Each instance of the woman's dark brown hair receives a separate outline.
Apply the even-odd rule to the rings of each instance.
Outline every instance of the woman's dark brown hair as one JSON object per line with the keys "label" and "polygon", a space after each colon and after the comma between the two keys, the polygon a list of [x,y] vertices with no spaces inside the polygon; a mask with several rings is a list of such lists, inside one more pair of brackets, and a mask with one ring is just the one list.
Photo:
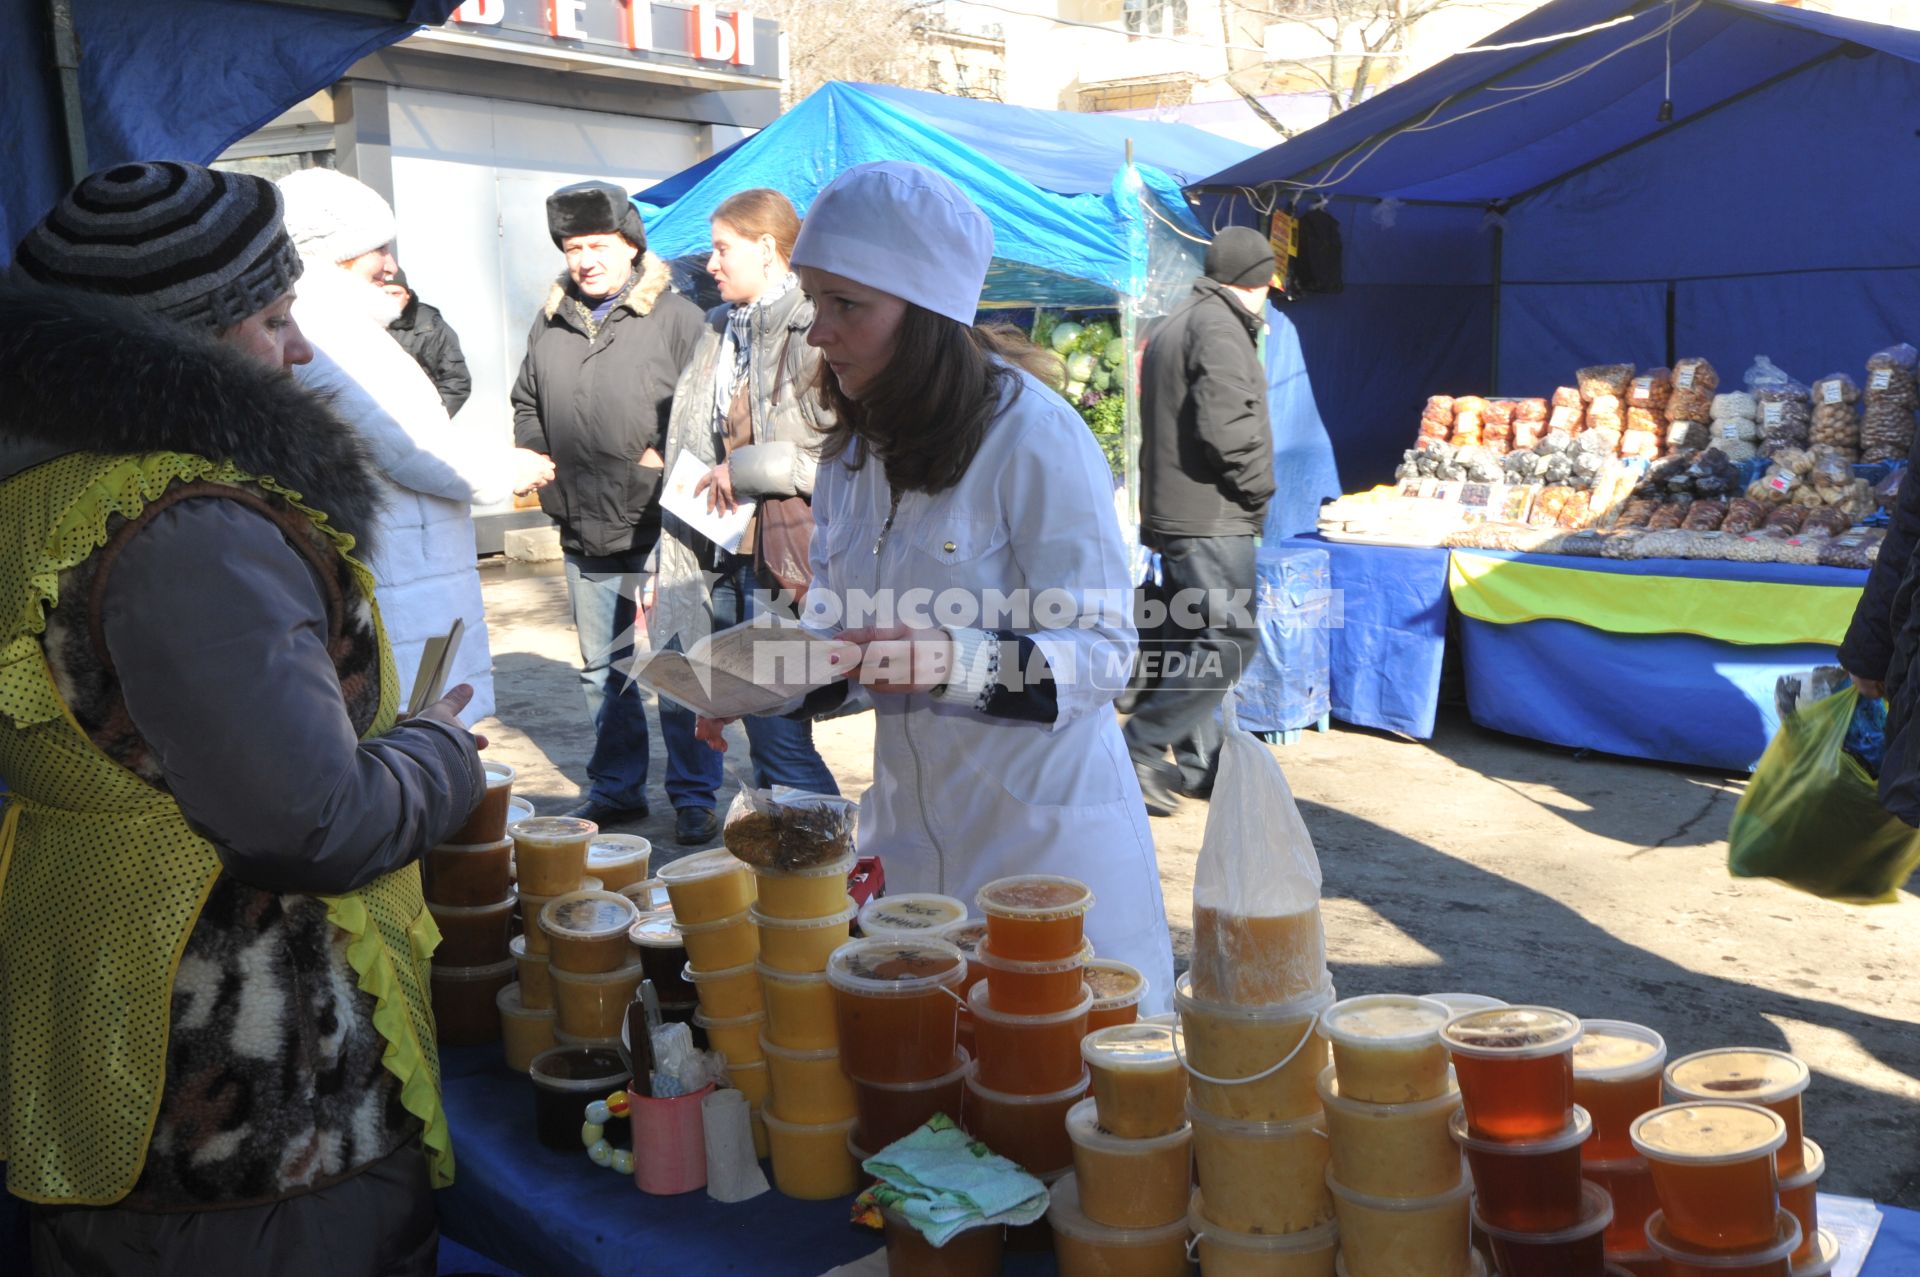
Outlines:
{"label": "woman's dark brown hair", "polygon": [[1051,386],[1061,384],[1061,366],[1058,357],[1031,344],[1018,329],[1005,325],[969,326],[909,303],[902,321],[891,360],[857,401],[846,396],[825,360],[819,364],[816,391],[834,415],[834,425],[821,436],[820,456],[839,457],[853,444],[849,465],[859,470],[870,456],[879,458],[894,489],[937,493],[957,485],[979,451],[995,416],[1023,389],[1013,370],[1025,370]]}
{"label": "woman's dark brown hair", "polygon": [[752,188],[731,196],[720,204],[711,215],[710,221],[725,223],[744,238],[756,240],[763,235],[771,237],[782,262],[789,262],[801,226],[800,219],[786,195],[769,188]]}

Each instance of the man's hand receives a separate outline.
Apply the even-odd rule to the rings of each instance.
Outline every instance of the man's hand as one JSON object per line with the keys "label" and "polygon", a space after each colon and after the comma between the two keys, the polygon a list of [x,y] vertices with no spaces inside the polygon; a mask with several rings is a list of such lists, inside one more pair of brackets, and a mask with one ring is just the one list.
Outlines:
{"label": "man's hand", "polygon": [[554,465],[547,455],[529,449],[517,448],[513,450],[513,474],[512,487],[515,494],[523,494],[537,489],[552,481],[555,475]]}
{"label": "man's hand", "polygon": [[427,706],[415,717],[436,722],[472,736],[474,740],[476,749],[485,750],[491,742],[485,737],[470,730],[459,720],[459,715],[470,703],[475,692],[471,685],[463,683],[452,688],[440,699]]}
{"label": "man's hand", "polygon": [[874,693],[906,694],[929,691],[948,682],[955,666],[955,652],[952,638],[944,628],[897,627],[849,629],[835,636],[841,642],[857,645],[861,649],[858,664],[850,676]]}
{"label": "man's hand", "polygon": [[728,746],[724,736],[727,726],[738,720],[734,718],[715,719],[700,715],[696,720],[695,736],[697,740],[722,753],[727,752]]}
{"label": "man's hand", "polygon": [[1883,680],[1866,679],[1856,675],[1850,675],[1853,685],[1861,697],[1867,699],[1883,699],[1885,694],[1885,686]]}
{"label": "man's hand", "polygon": [[694,494],[697,498],[702,492],[707,492],[707,507],[709,512],[724,515],[731,514],[739,506],[734,493],[728,462],[723,461],[715,466],[695,484]]}
{"label": "man's hand", "polygon": [[643,468],[659,470],[664,470],[664,458],[656,449],[650,446],[644,451],[637,464]]}

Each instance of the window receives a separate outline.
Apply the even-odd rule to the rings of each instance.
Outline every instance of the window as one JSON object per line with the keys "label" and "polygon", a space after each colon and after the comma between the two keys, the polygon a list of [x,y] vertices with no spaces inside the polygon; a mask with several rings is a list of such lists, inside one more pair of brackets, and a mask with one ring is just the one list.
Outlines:
{"label": "window", "polygon": [[937,91],[942,89],[944,78],[943,62],[939,57],[929,58],[928,71],[928,81],[929,87]]}
{"label": "window", "polygon": [[1188,32],[1188,6],[1186,0],[1123,0],[1124,22],[1128,34],[1183,35]]}
{"label": "window", "polygon": [[1161,77],[1114,81],[1083,86],[1079,96],[1079,111],[1088,112],[1146,109],[1185,104],[1192,100],[1193,81],[1191,76]]}

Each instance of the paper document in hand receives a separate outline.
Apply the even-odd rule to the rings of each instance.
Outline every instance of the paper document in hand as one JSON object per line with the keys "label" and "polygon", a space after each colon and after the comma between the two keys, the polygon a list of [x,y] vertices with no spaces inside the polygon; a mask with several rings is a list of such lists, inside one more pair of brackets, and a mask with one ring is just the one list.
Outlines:
{"label": "paper document in hand", "polygon": [[[686,652],[656,651],[635,669],[634,678],[660,695],[708,717],[725,718],[768,712],[843,677],[857,662],[859,648],[780,618],[761,618],[702,638]],[[837,652],[842,655],[838,667],[829,660]]]}
{"label": "paper document in hand", "polygon": [[666,479],[660,498],[661,507],[729,553],[737,553],[756,504],[750,501],[740,503],[731,514],[722,514],[708,511],[708,492],[695,493],[695,487],[711,468],[693,457],[692,453],[683,449]]}

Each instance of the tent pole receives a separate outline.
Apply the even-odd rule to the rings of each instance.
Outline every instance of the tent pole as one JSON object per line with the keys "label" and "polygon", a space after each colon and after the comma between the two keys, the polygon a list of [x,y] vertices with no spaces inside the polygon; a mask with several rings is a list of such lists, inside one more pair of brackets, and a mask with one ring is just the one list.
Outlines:
{"label": "tent pole", "polygon": [[1504,237],[1503,227],[1496,222],[1491,228],[1491,266],[1492,270],[1490,367],[1488,385],[1488,394],[1501,394],[1500,375],[1500,348]]}
{"label": "tent pole", "polygon": [[56,73],[69,180],[70,184],[76,184],[90,172],[86,145],[84,109],[81,96],[79,47],[75,30],[73,0],[47,0],[47,19],[51,44],[52,64]]}

